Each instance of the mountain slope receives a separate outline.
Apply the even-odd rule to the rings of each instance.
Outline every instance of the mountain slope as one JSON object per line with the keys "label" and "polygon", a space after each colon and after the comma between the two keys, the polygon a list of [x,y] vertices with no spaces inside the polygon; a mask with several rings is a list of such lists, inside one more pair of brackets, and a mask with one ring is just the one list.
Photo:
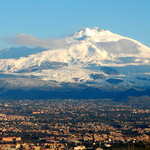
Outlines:
{"label": "mountain slope", "polygon": [[[11,75],[16,77],[14,78],[23,78],[25,81],[25,78],[35,78],[42,81],[54,81],[60,84],[63,83],[76,83],[88,86],[94,86],[102,89],[113,90],[122,90],[126,89],[133,88],[145,89],[150,87],[150,48],[143,45],[137,41],[132,39],[115,34],[107,30],[101,30],[97,28],[92,29],[88,28],[84,28],[72,35],[72,36],[63,38],[67,44],[67,48],[59,49],[48,50],[42,49],[31,49],[31,53],[25,48],[21,49],[17,48],[15,54],[15,49],[11,49],[8,54],[1,50],[0,57],[0,70],[2,75]],[[2,82],[9,83],[12,87],[17,85],[11,80],[5,78]],[[12,52],[13,56],[10,56]],[[97,77],[93,76],[96,75]]]}

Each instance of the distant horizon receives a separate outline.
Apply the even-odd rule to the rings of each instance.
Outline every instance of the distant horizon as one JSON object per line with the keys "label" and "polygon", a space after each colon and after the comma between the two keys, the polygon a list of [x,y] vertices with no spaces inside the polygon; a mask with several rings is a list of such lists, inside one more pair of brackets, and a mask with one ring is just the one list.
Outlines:
{"label": "distant horizon", "polygon": [[150,33],[150,27],[149,29],[150,21],[150,16],[149,18],[150,11],[149,7],[150,5],[150,1],[144,1],[138,0],[134,1],[126,0],[127,1],[119,0],[107,1],[99,0],[81,0],[64,0],[66,1],[58,0],[53,1],[29,0],[23,1],[17,0],[13,1],[7,0],[4,1],[0,0],[0,13],[1,19],[0,30],[1,28],[0,37],[0,50],[10,47],[15,47],[26,46],[28,45],[19,45],[14,39],[15,37],[19,38],[18,35],[24,35],[28,36],[23,40],[28,40],[29,36],[34,38],[46,40],[61,39],[72,34],[77,31],[78,31],[84,27],[92,28],[97,27],[111,31],[113,33],[133,39],[139,42],[148,47],[150,47],[149,37]]}

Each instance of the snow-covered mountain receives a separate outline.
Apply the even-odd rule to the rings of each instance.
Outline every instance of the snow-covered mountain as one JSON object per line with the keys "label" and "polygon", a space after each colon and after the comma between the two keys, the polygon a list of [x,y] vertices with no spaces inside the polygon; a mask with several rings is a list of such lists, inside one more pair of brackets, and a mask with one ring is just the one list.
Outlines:
{"label": "snow-covered mountain", "polygon": [[[134,87],[135,88],[150,88],[150,49],[139,42],[135,40],[115,34],[107,30],[100,29],[96,28],[92,29],[88,28],[84,28],[72,35],[72,36],[63,38],[67,44],[66,48],[58,49],[54,49],[48,50],[40,48],[34,49],[20,48],[14,48],[6,49],[0,52],[0,69],[2,78],[1,79],[1,86],[24,87],[24,86],[37,87],[44,86],[40,83],[51,82],[58,84],[52,84],[62,88],[66,83],[73,83],[78,85],[95,86],[100,88],[121,90],[125,88],[126,89]],[[30,78],[38,81],[31,85],[26,82]],[[19,78],[18,82],[15,81]]]}

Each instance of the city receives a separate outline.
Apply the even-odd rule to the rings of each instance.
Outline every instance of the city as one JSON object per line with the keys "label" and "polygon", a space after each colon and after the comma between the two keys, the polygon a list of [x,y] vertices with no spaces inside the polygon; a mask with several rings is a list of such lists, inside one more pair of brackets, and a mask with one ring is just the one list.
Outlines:
{"label": "city", "polygon": [[117,103],[110,99],[91,99],[87,100],[59,99],[53,99],[51,100],[21,100],[17,101],[11,100],[0,100],[0,145],[1,149],[68,149],[96,149],[100,148],[103,149],[107,148],[127,147],[128,149],[133,148],[133,142],[134,144],[134,148],[136,148],[136,144],[141,145],[141,148],[149,147],[148,143],[150,139],[150,110],[146,108],[143,108],[135,106],[129,106]]}

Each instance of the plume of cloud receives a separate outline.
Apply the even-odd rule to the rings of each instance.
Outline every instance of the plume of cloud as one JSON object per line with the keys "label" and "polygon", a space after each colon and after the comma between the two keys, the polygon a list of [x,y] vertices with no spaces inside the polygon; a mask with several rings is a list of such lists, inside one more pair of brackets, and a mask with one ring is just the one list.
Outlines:
{"label": "plume of cloud", "polygon": [[99,48],[102,49],[104,49],[108,52],[116,54],[122,54],[120,53],[129,54],[138,54],[140,52],[139,47],[137,44],[132,41],[131,41],[127,39],[121,39],[116,42],[99,42],[95,45]]}
{"label": "plume of cloud", "polygon": [[31,34],[27,35],[23,33],[21,33],[12,38],[2,38],[3,41],[6,41],[10,43],[19,45],[28,46],[37,46],[42,47],[48,49],[58,49],[65,48],[69,45],[68,44],[64,39],[49,39],[51,38],[47,39],[40,39]]}

